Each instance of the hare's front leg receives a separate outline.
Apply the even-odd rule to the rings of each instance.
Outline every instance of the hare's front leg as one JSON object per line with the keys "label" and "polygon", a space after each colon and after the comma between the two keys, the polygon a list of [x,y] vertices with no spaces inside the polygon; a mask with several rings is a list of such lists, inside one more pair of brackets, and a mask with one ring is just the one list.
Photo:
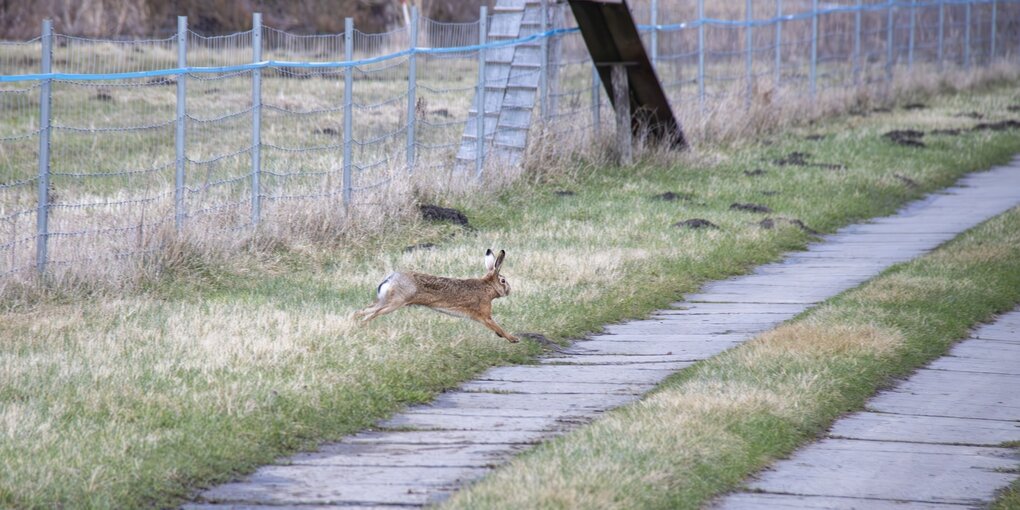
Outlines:
{"label": "hare's front leg", "polygon": [[491,316],[482,317],[481,322],[487,327],[495,332],[498,336],[503,338],[507,340],[512,343],[515,343],[519,341],[519,339],[508,333],[504,330],[493,320]]}

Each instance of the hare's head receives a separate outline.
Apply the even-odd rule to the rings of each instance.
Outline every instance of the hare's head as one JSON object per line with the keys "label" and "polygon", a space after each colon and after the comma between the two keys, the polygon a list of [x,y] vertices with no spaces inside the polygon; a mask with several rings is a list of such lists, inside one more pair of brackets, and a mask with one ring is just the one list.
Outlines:
{"label": "hare's head", "polygon": [[487,272],[485,278],[491,281],[497,293],[497,297],[505,297],[510,294],[511,288],[509,283],[506,278],[499,274],[505,255],[505,251],[501,249],[498,255],[494,255],[491,249],[488,249],[485,256],[485,265]]}

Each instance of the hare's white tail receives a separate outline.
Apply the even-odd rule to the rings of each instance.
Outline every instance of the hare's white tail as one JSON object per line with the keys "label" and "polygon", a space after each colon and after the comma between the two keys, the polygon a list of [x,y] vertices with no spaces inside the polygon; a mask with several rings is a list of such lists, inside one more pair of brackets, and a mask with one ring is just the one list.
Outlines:
{"label": "hare's white tail", "polygon": [[377,288],[377,300],[384,300],[387,295],[392,284],[392,281],[396,273],[390,273],[379,285]]}

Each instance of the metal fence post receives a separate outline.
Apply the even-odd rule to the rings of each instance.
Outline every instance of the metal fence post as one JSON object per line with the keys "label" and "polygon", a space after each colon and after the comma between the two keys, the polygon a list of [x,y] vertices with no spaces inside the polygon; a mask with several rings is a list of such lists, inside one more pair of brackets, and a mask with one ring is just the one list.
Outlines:
{"label": "metal fence post", "polygon": [[819,4],[818,0],[812,0],[812,28],[811,43],[810,80],[810,92],[811,96],[815,96],[817,92],[817,75],[818,31],[819,8]]}
{"label": "metal fence post", "polygon": [[[549,114],[548,95],[548,76],[549,54],[549,38],[543,35],[541,39],[541,50],[540,85],[540,113],[542,121],[546,120]],[[541,31],[543,34],[549,30],[548,15],[548,0],[541,0]]]}
{"label": "metal fence post", "polygon": [[887,7],[887,26],[886,43],[887,49],[886,76],[887,83],[891,85],[893,76],[894,54],[894,8],[891,2]]}
{"label": "metal fence post", "polygon": [[416,49],[418,42],[419,16],[418,8],[412,5],[411,11],[409,37],[409,48],[411,52],[409,56],[408,65],[407,114],[407,145],[406,149],[407,165],[408,172],[412,171],[415,158],[416,103]]}
{"label": "metal fence post", "polygon": [[857,0],[855,14],[854,44],[853,67],[852,71],[854,84],[859,86],[862,67],[862,27],[863,5],[863,0]]}
{"label": "metal fence post", "polygon": [[653,67],[657,67],[658,55],[658,0],[651,0],[650,23],[652,27],[651,38],[650,40],[651,60]]}
{"label": "metal fence post", "polygon": [[971,3],[968,2],[965,6],[965,23],[964,40],[965,38],[964,47],[964,67],[968,69],[970,68],[971,54]]}
{"label": "metal fence post", "polygon": [[746,60],[745,64],[746,86],[745,109],[750,109],[752,101],[753,91],[753,28],[752,24],[753,20],[753,0],[746,0],[745,12],[746,24],[745,28],[746,44]]}
{"label": "metal fence post", "polygon": [[[36,269],[40,275],[45,273],[47,261],[48,234],[49,194],[50,164],[50,126],[51,104],[51,79],[43,79],[40,84],[40,140],[38,162],[38,197],[36,251]],[[47,74],[52,72],[52,21],[47,19],[42,21],[41,42],[41,74]]]}
{"label": "metal fence post", "polygon": [[911,0],[910,13],[909,32],[908,55],[908,70],[913,68],[915,44],[916,18],[916,6],[917,0]]}
{"label": "metal fence post", "polygon": [[[252,129],[251,168],[251,219],[253,226],[257,226],[260,220],[261,210],[260,170],[261,164],[261,69],[252,69]],[[260,13],[253,13],[252,43],[253,49],[253,63],[261,62],[262,21]]]}
{"label": "metal fence post", "polygon": [[601,123],[600,116],[601,101],[600,88],[600,79],[597,67],[592,64],[592,95],[591,99],[592,105],[592,120],[596,137],[600,136],[600,127]]}
{"label": "metal fence post", "polygon": [[782,0],[776,0],[775,42],[775,62],[774,66],[775,70],[775,87],[777,91],[780,87],[782,74],[782,18],[783,13]]}
{"label": "metal fence post", "polygon": [[620,156],[620,166],[630,166],[633,161],[633,140],[628,73],[624,64],[614,64],[611,69],[611,75],[616,121],[616,136],[617,146]]}
{"label": "metal fence post", "polygon": [[699,103],[702,114],[704,113],[706,105],[705,66],[705,28],[704,5],[705,0],[697,0],[698,34],[698,73],[699,95]]}
{"label": "metal fence post", "polygon": [[996,51],[997,22],[997,0],[992,0],[992,5],[991,20],[990,47],[989,64],[994,60]]}
{"label": "metal fence post", "polygon": [[[344,85],[343,102],[344,106],[343,131],[343,151],[342,184],[343,201],[345,210],[349,210],[352,198],[352,156],[353,126],[352,117],[353,101],[352,97],[353,79],[353,68],[349,65],[344,68]],[[347,17],[345,21],[344,36],[344,48],[345,60],[348,64],[353,61],[353,18]]]}
{"label": "metal fence post", "polygon": [[[485,90],[486,86],[485,63],[485,52],[483,48],[487,41],[487,6],[481,5],[479,12],[479,42],[480,48],[478,54],[478,90],[476,94],[477,98],[476,143],[476,177],[480,178],[484,168],[485,114]],[[543,97],[545,89],[544,77],[545,73],[545,52],[543,51],[542,75]],[[542,1],[543,28],[545,25],[546,1]],[[543,98],[542,104],[542,114],[544,120],[545,110],[545,102]],[[543,37],[543,50],[547,47]]]}
{"label": "metal fence post", "polygon": [[938,16],[939,20],[938,25],[937,57],[939,70],[941,71],[944,66],[944,39],[945,17],[945,0],[939,0],[938,8],[939,6]]}
{"label": "metal fence post", "polygon": [[[176,162],[175,183],[175,225],[178,230],[183,227],[185,216],[185,198],[184,194],[186,157],[185,151],[186,121],[186,73],[177,75],[176,124],[175,140],[176,144],[175,151]],[[187,16],[178,16],[177,42],[178,48],[178,58],[177,63],[179,69],[187,68]]]}

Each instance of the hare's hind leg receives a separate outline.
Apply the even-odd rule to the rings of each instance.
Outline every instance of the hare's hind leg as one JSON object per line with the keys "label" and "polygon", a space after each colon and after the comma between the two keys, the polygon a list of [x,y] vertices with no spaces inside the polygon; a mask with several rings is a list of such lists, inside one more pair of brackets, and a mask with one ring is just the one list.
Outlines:
{"label": "hare's hind leg", "polygon": [[381,282],[377,288],[377,296],[373,303],[366,307],[354,313],[352,318],[362,318],[362,322],[367,322],[380,315],[391,312],[405,303],[400,303],[395,305],[394,301],[398,301],[391,292],[392,281],[398,274],[392,273]]}
{"label": "hare's hind leg", "polygon": [[400,308],[406,304],[405,302],[398,300],[380,300],[372,305],[355,313],[355,317],[363,317],[362,322],[368,322],[381,315],[384,315],[392,312]]}

